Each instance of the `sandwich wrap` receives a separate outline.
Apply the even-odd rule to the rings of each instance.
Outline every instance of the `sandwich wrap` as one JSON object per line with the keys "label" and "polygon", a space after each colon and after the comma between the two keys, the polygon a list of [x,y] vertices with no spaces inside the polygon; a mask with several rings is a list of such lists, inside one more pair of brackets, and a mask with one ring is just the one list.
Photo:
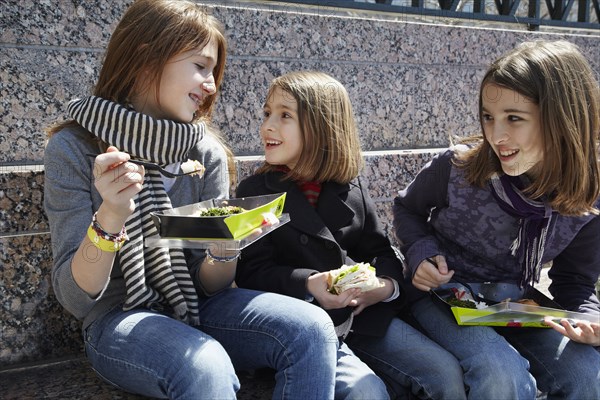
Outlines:
{"label": "sandwich wrap", "polygon": [[338,269],[329,271],[328,282],[328,291],[333,294],[339,294],[346,290],[353,288],[359,288],[363,292],[375,289],[385,285],[379,281],[376,275],[376,269],[367,263],[359,263],[352,266],[344,265]]}

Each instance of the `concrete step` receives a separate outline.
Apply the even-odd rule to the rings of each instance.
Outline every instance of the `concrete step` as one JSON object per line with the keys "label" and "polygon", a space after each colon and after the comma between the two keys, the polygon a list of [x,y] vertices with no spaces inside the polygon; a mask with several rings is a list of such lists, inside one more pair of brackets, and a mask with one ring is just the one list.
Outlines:
{"label": "concrete step", "polygon": [[[149,398],[125,392],[101,380],[82,356],[67,359],[50,361],[43,363],[0,371],[0,397],[4,400],[20,400],[33,399],[80,400],[84,399],[105,400],[143,400]],[[237,400],[266,400],[271,398],[274,383],[273,374],[268,371],[243,371],[238,373],[242,389],[237,393]]]}

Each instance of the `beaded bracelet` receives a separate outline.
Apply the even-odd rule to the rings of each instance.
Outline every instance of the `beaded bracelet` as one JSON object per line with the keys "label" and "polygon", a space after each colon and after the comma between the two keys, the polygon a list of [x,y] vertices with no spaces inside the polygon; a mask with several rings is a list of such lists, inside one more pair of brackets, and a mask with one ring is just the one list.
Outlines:
{"label": "beaded bracelet", "polygon": [[225,257],[217,256],[213,255],[210,251],[210,249],[206,249],[206,256],[209,264],[213,264],[213,261],[224,263],[226,263],[231,262],[236,260],[241,257],[241,252],[238,251],[235,255],[231,256],[223,256]]}
{"label": "beaded bracelet", "polygon": [[97,220],[97,212],[93,214],[91,226],[94,231],[101,237],[109,241],[118,242],[123,242],[128,239],[127,233],[124,225],[119,233],[115,234],[110,233],[105,231],[102,227]]}
{"label": "beaded bracelet", "polygon": [[116,241],[108,240],[101,236],[93,229],[92,225],[90,225],[87,232],[88,237],[93,245],[99,249],[106,252],[117,252],[122,246],[126,239],[120,241]]}
{"label": "beaded bracelet", "polygon": [[117,252],[128,238],[125,227],[124,225],[118,234],[106,233],[97,220],[97,213],[94,213],[91,224],[89,226],[87,234],[92,244],[103,251],[110,252]]}

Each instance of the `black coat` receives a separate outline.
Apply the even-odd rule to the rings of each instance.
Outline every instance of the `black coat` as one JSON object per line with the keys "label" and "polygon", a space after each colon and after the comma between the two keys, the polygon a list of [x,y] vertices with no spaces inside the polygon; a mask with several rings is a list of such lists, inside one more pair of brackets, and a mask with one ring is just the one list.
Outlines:
{"label": "black coat", "polygon": [[[305,196],[294,182],[281,180],[282,172],[272,172],[267,174],[251,176],[240,183],[235,197],[243,197],[287,192],[283,213],[290,214],[290,221],[243,250],[237,269],[236,282],[237,286],[283,294],[300,299],[307,298],[306,281],[311,274],[339,268],[343,264],[352,265],[358,262],[366,262],[376,266],[377,276],[388,276],[402,284],[402,265],[378,222],[374,204],[368,195],[364,183],[357,179],[346,185],[329,182],[323,184],[316,209],[310,205]],[[401,297],[391,302],[375,304],[367,308],[354,319],[353,329],[355,333],[377,336],[383,336],[391,320],[404,305],[404,297],[401,289]],[[336,325],[344,321],[353,309],[327,310]]]}

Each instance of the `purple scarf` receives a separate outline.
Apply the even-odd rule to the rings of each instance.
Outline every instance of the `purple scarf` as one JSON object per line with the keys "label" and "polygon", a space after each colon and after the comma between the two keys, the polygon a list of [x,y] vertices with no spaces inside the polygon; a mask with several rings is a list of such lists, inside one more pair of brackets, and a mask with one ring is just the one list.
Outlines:
{"label": "purple scarf", "polygon": [[545,244],[552,221],[553,210],[547,202],[529,199],[521,192],[525,185],[520,177],[513,177],[505,174],[501,176],[494,174],[491,179],[491,191],[501,209],[513,217],[520,219],[518,235],[511,245],[511,253],[518,258],[522,266],[521,287],[539,281]]}

